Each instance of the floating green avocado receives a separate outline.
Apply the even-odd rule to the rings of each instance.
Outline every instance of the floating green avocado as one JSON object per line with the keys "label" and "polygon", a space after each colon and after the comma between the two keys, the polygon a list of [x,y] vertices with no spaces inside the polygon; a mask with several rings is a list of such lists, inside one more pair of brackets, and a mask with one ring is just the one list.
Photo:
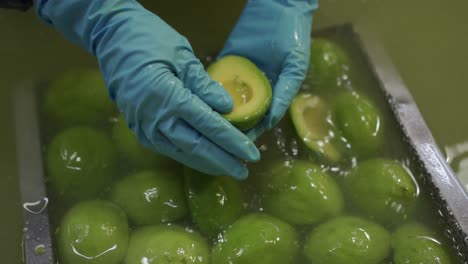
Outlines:
{"label": "floating green avocado", "polygon": [[331,115],[331,111],[324,99],[318,96],[307,93],[301,93],[294,98],[290,107],[290,113],[293,124],[299,137],[309,149],[315,152],[320,156],[322,156],[327,160],[333,162],[338,162],[342,157],[345,150],[345,144],[339,132],[335,127]]}
{"label": "floating green avocado", "polygon": [[185,173],[185,190],[186,196],[192,217],[200,231],[210,236],[214,236],[225,229],[236,220],[238,219],[243,209],[243,196],[241,188],[238,182],[231,177],[223,176],[214,176],[208,175],[186,168]]}
{"label": "floating green avocado", "polygon": [[63,131],[54,137],[47,149],[47,160],[46,160],[48,180],[50,184],[53,196],[65,202],[74,202],[80,200],[94,198],[110,183],[114,175],[116,160],[116,153],[111,141],[106,135],[94,129],[86,127],[74,127]]}
{"label": "floating green avocado", "polygon": [[209,248],[205,240],[196,232],[186,230],[178,226],[166,226],[161,225],[157,226],[152,226],[142,227],[132,232],[127,253],[123,264],[198,264],[209,263]]}
{"label": "floating green avocado", "polygon": [[324,38],[314,38],[312,41],[309,70],[304,83],[312,86],[313,91],[323,95],[336,92],[347,87],[350,77],[350,59],[344,50],[332,41]]}
{"label": "floating green avocado", "polygon": [[188,210],[185,199],[183,187],[183,181],[182,176],[168,170],[160,170],[156,171],[143,171],[126,177],[115,184],[112,189],[110,195],[110,199],[124,210],[127,214],[132,222],[138,225],[146,225],[163,223],[178,220],[184,217],[188,214]]}
{"label": "floating green avocado", "polygon": [[124,160],[124,162],[128,162],[134,166],[139,169],[166,168],[170,168],[177,167],[178,163],[171,159],[153,152],[141,145],[135,135],[126,124],[125,120],[121,117],[114,124],[112,131],[112,137],[118,151],[120,155]]}
{"label": "floating green avocado", "polygon": [[304,253],[309,262],[315,264],[347,264],[351,263],[368,264],[378,264],[386,258],[390,251],[390,234],[381,226],[373,222],[355,217],[346,216],[336,218],[329,221],[314,228],[305,240]]}
{"label": "floating green avocado", "polygon": [[60,263],[71,264],[120,264],[124,257],[127,249],[129,234],[129,229],[125,213],[117,206],[110,202],[93,200],[79,203],[72,207],[66,214],[62,220],[58,230],[58,236],[57,245],[61,261]]}
{"label": "floating green avocado", "polygon": [[85,125],[94,126],[108,122],[115,112],[115,105],[111,100],[108,94],[103,78],[98,70],[90,69],[82,69],[78,70],[71,70],[64,73],[51,82],[44,98],[44,109],[48,122],[55,127],[65,127],[81,125]]}
{"label": "floating green avocado", "polygon": [[247,130],[255,126],[262,118],[268,110],[272,97],[272,88],[266,76],[258,69],[256,65],[244,57],[230,55],[222,58],[210,66],[207,71],[211,78],[219,82],[229,93],[232,97],[234,102],[234,107],[231,113],[223,115],[228,121],[241,130]]}
{"label": "floating green avocado", "polygon": [[394,250],[394,255],[393,259],[395,264],[415,263],[434,264],[448,264],[452,263],[447,245],[441,240],[438,237],[435,233],[425,226],[416,222],[410,222],[399,227],[393,236],[392,242]]}
{"label": "floating green avocado", "polygon": [[217,242],[212,249],[212,263],[248,264],[252,263],[259,264],[285,264],[294,263],[298,255],[299,246],[297,233],[293,227],[286,223],[273,217],[263,214],[251,214],[241,218],[234,223]]}
{"label": "floating green avocado", "polygon": [[382,119],[378,110],[371,102],[362,96],[355,92],[347,91],[338,96],[335,102],[334,111],[335,122],[337,126],[342,132],[344,136],[351,145],[351,147],[356,154],[360,156],[368,156],[374,154],[381,145],[383,138]]}
{"label": "floating green avocado", "polygon": [[319,166],[307,161],[295,160],[297,161],[283,163],[281,162],[276,163],[268,173],[262,177],[261,184],[261,188],[262,204],[267,212],[290,223],[302,225],[316,223],[337,215],[343,210],[344,204],[343,197],[340,189],[332,177],[322,170]]}
{"label": "floating green avocado", "polygon": [[345,179],[344,187],[351,203],[362,212],[368,216],[388,225],[393,225],[401,222],[409,217],[413,211],[418,194],[418,187],[409,172],[398,163],[394,161],[385,159],[372,159],[358,164]]}

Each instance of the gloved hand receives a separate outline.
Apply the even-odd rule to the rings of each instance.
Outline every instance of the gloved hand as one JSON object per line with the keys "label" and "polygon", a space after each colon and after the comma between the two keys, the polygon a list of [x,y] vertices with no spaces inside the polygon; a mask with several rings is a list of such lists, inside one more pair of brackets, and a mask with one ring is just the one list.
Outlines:
{"label": "gloved hand", "polygon": [[246,133],[253,141],[265,131],[271,129],[280,121],[300,87],[306,75],[309,62],[311,30],[312,24],[312,13],[318,7],[317,0],[249,0],[241,16],[218,58],[228,55],[238,55],[246,57],[255,63],[266,75],[273,85],[273,96],[271,106],[264,119],[255,127]]}
{"label": "gloved hand", "polygon": [[242,160],[257,161],[261,155],[253,142],[213,110],[224,112],[230,111],[233,106],[232,98],[219,84],[209,78],[187,40],[154,14],[146,10],[134,0],[36,0],[35,5],[38,16],[64,35],[67,39],[86,49],[97,58],[111,97],[138,138],[146,147],[170,157],[192,168],[212,175],[230,175],[238,179],[247,177],[248,172]]}

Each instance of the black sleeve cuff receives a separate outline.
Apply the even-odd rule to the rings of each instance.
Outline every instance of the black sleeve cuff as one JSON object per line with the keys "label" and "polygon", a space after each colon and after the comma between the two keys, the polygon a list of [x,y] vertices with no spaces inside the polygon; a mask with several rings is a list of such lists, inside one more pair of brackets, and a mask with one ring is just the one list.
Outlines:
{"label": "black sleeve cuff", "polygon": [[0,0],[0,8],[5,8],[21,10],[25,11],[29,9],[33,4],[32,0]]}

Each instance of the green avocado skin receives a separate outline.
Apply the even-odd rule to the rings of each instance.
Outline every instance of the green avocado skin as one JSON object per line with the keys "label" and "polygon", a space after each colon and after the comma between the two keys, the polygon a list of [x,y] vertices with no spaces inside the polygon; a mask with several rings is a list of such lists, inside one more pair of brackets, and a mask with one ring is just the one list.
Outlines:
{"label": "green avocado skin", "polygon": [[331,220],[314,228],[306,238],[304,246],[304,254],[309,262],[307,263],[316,264],[347,264],[351,263],[368,264],[378,264],[386,258],[390,251],[390,235],[387,230],[375,223],[361,218],[349,216],[343,216]]}
{"label": "green avocado skin", "polygon": [[69,71],[61,75],[51,82],[44,97],[44,111],[48,121],[53,127],[64,128],[72,126],[81,126],[85,125],[94,126],[98,126],[109,121],[112,116],[117,112],[115,105],[109,97],[104,81],[99,71],[94,69],[81,69],[77,70]]}
{"label": "green avocado skin", "polygon": [[77,204],[68,211],[62,220],[58,230],[58,239],[57,244],[61,262],[67,264],[120,264],[124,257],[127,249],[129,234],[129,229],[125,213],[116,205],[106,201],[93,200],[82,202]]}
{"label": "green avocado skin", "polygon": [[237,220],[243,211],[243,205],[244,201],[242,191],[239,183],[232,178],[227,176],[213,176],[204,174],[191,169],[186,168],[184,172],[185,178],[185,193],[188,205],[193,219],[201,232],[209,236],[214,236],[227,228],[231,224]]}
{"label": "green avocado skin", "polygon": [[298,240],[298,236],[294,228],[288,224],[276,218],[263,214],[250,214],[239,219],[231,226],[212,248],[212,254],[211,263],[250,264],[250,263],[261,264],[293,264],[297,260],[299,247]]}
{"label": "green avocado skin", "polygon": [[183,180],[181,176],[171,171],[163,170],[154,171],[150,170],[146,170],[127,176],[115,184],[112,188],[110,194],[110,200],[120,206],[127,214],[132,222],[137,225],[147,225],[164,223],[179,220],[183,218],[188,214],[188,210],[185,199],[183,187]]}
{"label": "green avocado skin", "polygon": [[112,130],[112,138],[115,144],[117,150],[123,162],[130,164],[135,168],[140,170],[145,169],[170,168],[176,167],[179,165],[173,160],[161,155],[159,155],[146,148],[140,143],[135,135],[126,124],[122,116],[114,124]]}
{"label": "green avocado skin", "polygon": [[438,238],[437,234],[425,226],[416,222],[410,222],[399,227],[393,235],[392,242],[394,253],[393,259],[395,264],[417,263],[432,264],[446,264],[455,263],[451,258],[446,244]]}
{"label": "green avocado skin", "polygon": [[319,166],[307,161],[299,160],[286,163],[279,162],[275,164],[268,174],[263,177],[261,186],[262,204],[266,211],[279,218],[292,224],[302,225],[309,224],[314,224],[331,217],[337,216],[342,212],[344,205],[343,195],[338,185],[330,175],[323,171]]}
{"label": "green avocado skin", "polygon": [[64,203],[69,203],[81,200],[96,198],[100,192],[104,190],[106,186],[110,184],[115,173],[116,153],[111,141],[105,134],[97,130],[86,127],[75,127],[64,130],[54,137],[47,149],[46,159],[46,163],[48,175],[48,181],[51,187],[53,197],[59,199]]}
{"label": "green avocado skin", "polygon": [[366,215],[386,225],[392,226],[402,222],[407,219],[413,213],[418,194],[418,187],[412,177],[398,162],[391,160],[378,158],[365,161],[357,165],[345,179],[344,187],[345,191],[351,202],[357,209]]}
{"label": "green avocado skin", "polygon": [[331,40],[320,38],[314,38],[312,42],[310,58],[310,66],[304,83],[311,85],[314,92],[318,93],[322,95],[327,94],[333,94],[347,88],[349,77],[350,79],[350,68],[351,66],[350,59],[345,51]]}
{"label": "green avocado skin", "polygon": [[123,264],[209,264],[209,248],[205,240],[197,233],[193,231],[188,231],[181,227],[174,225],[169,226],[159,225],[154,226],[148,226],[139,228],[134,231],[131,236],[127,253]]}
{"label": "green avocado skin", "polygon": [[377,152],[378,148],[382,145],[383,137],[382,120],[381,115],[376,107],[368,100],[355,92],[351,92],[347,91],[338,96],[335,100],[334,107],[335,124],[342,131],[344,136],[348,141],[351,144],[352,152],[359,157],[367,157]]}

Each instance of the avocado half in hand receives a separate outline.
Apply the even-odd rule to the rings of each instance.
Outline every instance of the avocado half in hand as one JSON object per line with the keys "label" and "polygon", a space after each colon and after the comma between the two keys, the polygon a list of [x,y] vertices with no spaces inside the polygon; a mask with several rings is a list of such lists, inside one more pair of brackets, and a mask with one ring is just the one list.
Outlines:
{"label": "avocado half in hand", "polygon": [[208,67],[207,71],[211,78],[220,83],[226,89],[233,99],[234,103],[234,107],[231,112],[223,115],[224,118],[241,130],[245,131],[255,126],[260,121],[267,111],[270,105],[272,97],[272,89],[270,84],[264,73],[254,64],[249,60],[243,57],[230,55],[222,58]]}

